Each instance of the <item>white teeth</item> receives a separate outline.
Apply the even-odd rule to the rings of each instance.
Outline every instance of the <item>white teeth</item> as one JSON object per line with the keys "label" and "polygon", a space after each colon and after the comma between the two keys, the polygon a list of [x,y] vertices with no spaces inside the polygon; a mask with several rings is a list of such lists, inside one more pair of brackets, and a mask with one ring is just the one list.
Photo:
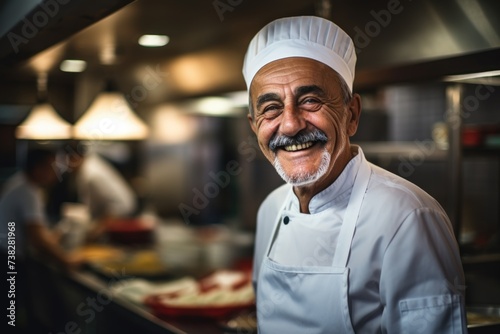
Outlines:
{"label": "white teeth", "polygon": [[285,146],[284,149],[289,152],[292,152],[301,150],[306,149],[312,146],[313,144],[313,142],[309,142],[301,144]]}

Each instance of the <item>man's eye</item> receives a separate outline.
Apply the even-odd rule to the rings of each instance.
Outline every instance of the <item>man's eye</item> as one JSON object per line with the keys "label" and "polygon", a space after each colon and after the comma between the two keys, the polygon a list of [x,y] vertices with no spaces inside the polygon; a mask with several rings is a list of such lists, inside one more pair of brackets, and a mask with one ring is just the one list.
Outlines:
{"label": "man's eye", "polygon": [[318,109],[320,108],[322,104],[321,101],[315,98],[304,98],[300,103],[301,107],[306,109],[309,110],[313,111]]}
{"label": "man's eye", "polygon": [[302,104],[316,104],[321,102],[317,99],[313,98],[307,98],[302,101]]}
{"label": "man's eye", "polygon": [[281,107],[277,105],[268,105],[270,106],[266,106],[263,110],[263,113],[276,111],[280,109],[281,109]]}
{"label": "man's eye", "polygon": [[281,113],[282,109],[282,106],[280,105],[273,104],[268,106],[267,106],[262,109],[261,115],[268,119],[271,118],[273,118],[277,116]]}

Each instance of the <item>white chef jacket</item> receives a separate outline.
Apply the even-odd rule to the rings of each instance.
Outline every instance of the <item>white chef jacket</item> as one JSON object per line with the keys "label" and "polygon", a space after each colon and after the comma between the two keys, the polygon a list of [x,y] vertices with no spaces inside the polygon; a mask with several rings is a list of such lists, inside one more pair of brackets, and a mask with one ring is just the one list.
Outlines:
{"label": "white chef jacket", "polygon": [[[424,329],[439,317],[450,312],[442,312],[444,307],[453,307],[455,318],[450,322],[454,325],[447,333],[463,333],[467,331],[464,303],[465,282],[457,244],[450,222],[441,206],[429,195],[413,184],[389,172],[370,164],[372,173],[359,215],[347,265],[350,271],[348,292],[351,321],[356,333],[398,333],[429,332]],[[320,261],[330,254],[336,247],[327,248],[329,239],[335,244],[339,229],[339,218],[347,206],[345,195],[349,193],[355,178],[356,164],[366,163],[362,150],[354,145],[358,152],[334,183],[312,198],[309,207],[311,215],[323,214],[325,210],[339,211],[325,216],[325,226],[311,226],[314,235],[314,230],[327,231],[320,248],[310,246],[322,243],[317,240],[302,240],[298,237],[292,242],[281,241],[283,226],[279,227],[277,235],[273,241],[269,256],[275,260],[300,265],[323,265]],[[287,194],[290,190],[290,185],[284,185],[272,192],[261,205],[258,214],[253,274],[254,284],[257,288],[260,268],[277,217]],[[279,247],[291,247],[296,243],[304,243],[298,249],[310,250],[294,263],[290,256],[286,256],[288,250]],[[284,204],[294,210],[299,209],[297,196],[292,196],[291,203]],[[311,291],[311,303],[315,303],[314,295],[322,291]],[[304,239],[312,234],[304,232]],[[304,304],[304,313],[309,308]]]}
{"label": "white chef jacket", "polygon": [[97,218],[107,214],[118,216],[127,216],[133,213],[136,208],[136,199],[133,191],[120,174],[108,163],[96,154],[90,154],[85,157],[81,167],[76,176],[76,182],[78,194],[81,201],[89,207],[92,217]]}
{"label": "white chef jacket", "polygon": [[26,235],[27,224],[35,223],[46,225],[47,220],[45,215],[42,191],[39,187],[29,181],[24,172],[20,171],[9,178],[3,188],[0,198],[0,242],[1,248],[6,252],[8,248],[8,222],[14,223],[15,245],[16,257],[22,260],[26,255],[27,250]]}
{"label": "white chef jacket", "polygon": [[[361,156],[355,156],[346,166],[343,173],[324,191],[313,198],[309,205],[310,213],[319,216],[320,219],[304,221],[296,220],[292,223],[285,225],[279,224],[277,236],[270,250],[270,258],[275,262],[286,265],[309,266],[331,266],[337,244],[338,237],[351,194]],[[292,211],[300,212],[300,204],[297,197],[293,196],[289,204]]]}

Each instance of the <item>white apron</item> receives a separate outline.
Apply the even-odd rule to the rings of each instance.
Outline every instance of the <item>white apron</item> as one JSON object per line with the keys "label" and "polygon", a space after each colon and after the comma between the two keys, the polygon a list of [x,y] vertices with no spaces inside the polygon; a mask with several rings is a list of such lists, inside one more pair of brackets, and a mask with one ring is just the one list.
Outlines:
{"label": "white apron", "polygon": [[[291,190],[276,220],[273,235],[270,239],[260,271],[257,287],[257,312],[259,333],[263,334],[286,333],[354,333],[350,317],[348,299],[349,270],[347,263],[357,220],[370,177],[371,169],[368,163],[363,160],[360,164],[343,221],[331,266],[292,266],[282,265],[273,261],[269,257],[269,253],[276,234],[278,225],[282,222],[287,223],[293,223],[294,219],[304,219],[304,214],[295,214],[285,209],[293,190]],[[314,215],[310,215],[307,219],[315,219]]]}

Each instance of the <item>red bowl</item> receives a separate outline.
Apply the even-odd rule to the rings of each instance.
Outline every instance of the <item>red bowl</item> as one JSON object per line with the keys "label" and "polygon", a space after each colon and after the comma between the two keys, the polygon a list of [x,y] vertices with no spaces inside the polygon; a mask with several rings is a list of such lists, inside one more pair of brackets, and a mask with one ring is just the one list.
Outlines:
{"label": "red bowl", "polygon": [[111,241],[114,242],[129,244],[143,244],[152,242],[154,238],[153,231],[154,233],[154,227],[151,223],[137,219],[114,219],[106,222],[106,233]]}

